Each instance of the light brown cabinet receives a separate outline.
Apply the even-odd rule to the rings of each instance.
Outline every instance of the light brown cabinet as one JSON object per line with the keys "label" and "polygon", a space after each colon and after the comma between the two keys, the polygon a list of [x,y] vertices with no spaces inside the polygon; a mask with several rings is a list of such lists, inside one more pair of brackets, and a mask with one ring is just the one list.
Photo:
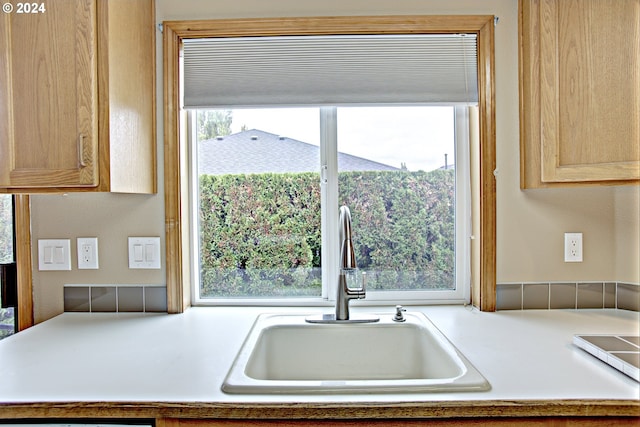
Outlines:
{"label": "light brown cabinet", "polygon": [[639,183],[640,178],[640,0],[519,0],[520,120],[521,188],[535,188],[592,183],[619,184]]}
{"label": "light brown cabinet", "polygon": [[100,191],[154,193],[156,189],[155,93],[155,13],[153,0],[57,0],[45,4],[46,9],[35,13],[3,13],[0,17],[0,185],[1,191],[24,193],[58,191]]}

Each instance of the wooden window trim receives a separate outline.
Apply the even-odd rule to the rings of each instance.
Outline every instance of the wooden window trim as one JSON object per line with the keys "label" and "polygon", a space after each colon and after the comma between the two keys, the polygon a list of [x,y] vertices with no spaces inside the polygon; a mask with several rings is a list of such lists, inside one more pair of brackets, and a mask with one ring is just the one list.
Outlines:
{"label": "wooden window trim", "polygon": [[472,290],[473,304],[483,311],[495,311],[496,265],[496,225],[495,156],[494,15],[434,15],[412,16],[320,17],[294,18],[260,18],[190,21],[168,21],[163,23],[164,117],[164,164],[167,292],[168,312],[181,313],[191,304],[189,263],[187,201],[182,189],[186,188],[186,155],[185,120],[180,99],[180,57],[183,40],[188,38],[302,35],[444,33],[475,33],[478,37],[478,76],[480,131],[479,180],[481,194],[480,205],[479,255],[479,270]]}
{"label": "wooden window trim", "polygon": [[18,331],[21,331],[34,325],[32,282],[31,228],[30,217],[30,195],[18,194],[14,196],[15,210],[15,228],[16,236],[15,240],[16,244],[16,254],[18,297],[17,320]]}

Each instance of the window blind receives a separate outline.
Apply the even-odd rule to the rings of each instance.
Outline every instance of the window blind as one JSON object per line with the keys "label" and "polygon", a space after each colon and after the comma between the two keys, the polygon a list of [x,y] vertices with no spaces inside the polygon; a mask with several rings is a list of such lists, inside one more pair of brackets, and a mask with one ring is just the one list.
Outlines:
{"label": "window blind", "polygon": [[477,50],[475,34],[453,35],[422,35],[366,35],[251,37],[192,39],[184,40],[184,108],[216,108],[277,105],[327,105],[385,103],[477,103]]}

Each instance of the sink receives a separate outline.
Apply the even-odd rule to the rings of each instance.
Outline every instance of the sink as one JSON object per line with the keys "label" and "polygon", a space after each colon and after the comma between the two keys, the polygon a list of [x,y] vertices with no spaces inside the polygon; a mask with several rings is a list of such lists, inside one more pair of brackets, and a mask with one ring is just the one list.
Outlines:
{"label": "sink", "polygon": [[471,364],[422,313],[405,313],[405,322],[394,322],[390,313],[380,314],[380,321],[375,323],[351,323],[323,324],[307,323],[304,315],[283,315],[263,314],[258,317],[236,358],[221,388],[228,393],[335,393],[485,391],[490,389],[489,383]]}

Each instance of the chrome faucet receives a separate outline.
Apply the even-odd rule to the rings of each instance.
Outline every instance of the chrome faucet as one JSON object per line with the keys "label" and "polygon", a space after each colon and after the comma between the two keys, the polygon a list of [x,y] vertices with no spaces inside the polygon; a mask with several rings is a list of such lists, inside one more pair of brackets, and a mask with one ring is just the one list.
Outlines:
{"label": "chrome faucet", "polygon": [[352,238],[351,220],[350,209],[346,206],[342,206],[339,211],[339,230],[340,252],[339,271],[337,291],[335,313],[309,316],[305,320],[309,323],[368,323],[377,322],[381,319],[377,316],[367,315],[362,315],[352,318],[349,313],[349,301],[352,299],[364,299],[366,294],[365,287],[366,277],[364,271],[362,274],[362,283],[361,287],[350,287],[348,283],[357,280],[357,269],[354,246]]}
{"label": "chrome faucet", "polygon": [[339,273],[336,302],[335,316],[336,320],[349,320],[349,301],[352,299],[364,299],[366,295],[365,285],[366,281],[365,273],[362,273],[362,286],[353,288],[349,286],[349,279],[353,279],[357,278],[357,268],[354,247],[352,238],[351,217],[349,208],[346,206],[341,206],[339,213],[339,238],[341,250],[340,255]]}

